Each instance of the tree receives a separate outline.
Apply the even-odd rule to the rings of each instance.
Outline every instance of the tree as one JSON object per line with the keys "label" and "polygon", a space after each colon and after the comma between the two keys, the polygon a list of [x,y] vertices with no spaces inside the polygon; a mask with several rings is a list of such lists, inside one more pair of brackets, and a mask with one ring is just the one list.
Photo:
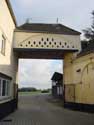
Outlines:
{"label": "tree", "polygon": [[85,36],[89,42],[94,42],[94,9],[92,12],[92,21],[93,19],[91,27],[84,30],[83,31]]}

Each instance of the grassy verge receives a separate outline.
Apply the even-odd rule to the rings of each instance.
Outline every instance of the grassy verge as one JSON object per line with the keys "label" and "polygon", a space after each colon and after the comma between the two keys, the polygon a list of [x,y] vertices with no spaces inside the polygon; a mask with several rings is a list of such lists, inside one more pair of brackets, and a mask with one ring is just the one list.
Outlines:
{"label": "grassy verge", "polygon": [[40,94],[42,92],[40,91],[36,91],[34,92],[18,92],[19,95],[33,95]]}

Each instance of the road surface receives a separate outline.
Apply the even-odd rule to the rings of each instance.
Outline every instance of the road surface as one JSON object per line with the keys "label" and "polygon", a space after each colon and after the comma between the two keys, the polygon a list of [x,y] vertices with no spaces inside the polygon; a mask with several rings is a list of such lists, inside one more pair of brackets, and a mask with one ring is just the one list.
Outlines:
{"label": "road surface", "polygon": [[49,101],[49,96],[46,94],[39,94],[35,95],[21,95],[19,98],[19,106],[18,110],[10,115],[3,120],[5,121],[0,122],[0,125],[94,125],[94,114],[83,113],[81,112],[73,111],[66,109],[65,110],[62,106],[58,106],[58,105],[53,103]]}

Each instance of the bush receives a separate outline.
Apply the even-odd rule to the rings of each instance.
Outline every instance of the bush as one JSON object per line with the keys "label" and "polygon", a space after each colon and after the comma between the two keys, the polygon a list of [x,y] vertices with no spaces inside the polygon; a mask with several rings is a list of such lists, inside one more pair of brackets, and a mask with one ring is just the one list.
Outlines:
{"label": "bush", "polygon": [[19,88],[18,91],[21,92],[36,92],[37,90],[38,89],[31,87],[33,88],[27,88],[29,87],[25,88]]}
{"label": "bush", "polygon": [[49,93],[49,90],[42,90],[41,93]]}

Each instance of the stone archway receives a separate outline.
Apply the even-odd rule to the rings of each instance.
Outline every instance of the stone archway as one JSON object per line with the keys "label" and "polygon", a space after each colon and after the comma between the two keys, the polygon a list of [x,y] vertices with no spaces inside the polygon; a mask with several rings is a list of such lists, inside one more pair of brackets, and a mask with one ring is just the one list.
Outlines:
{"label": "stone archway", "polygon": [[[68,63],[71,62],[71,57],[73,56],[74,52],[76,52],[81,50],[80,33],[63,25],[59,24],[36,24],[30,23],[32,24],[25,23],[27,24],[23,24],[23,25],[16,28],[14,33],[13,50],[17,55],[18,59],[21,58],[42,59],[64,59],[66,64],[70,64]],[[72,82],[71,78],[69,74],[72,74],[72,67],[65,68],[67,67],[64,64],[64,69],[66,68],[65,74],[64,76],[66,80],[64,81]],[[68,73],[68,77],[66,77],[67,75]]]}

